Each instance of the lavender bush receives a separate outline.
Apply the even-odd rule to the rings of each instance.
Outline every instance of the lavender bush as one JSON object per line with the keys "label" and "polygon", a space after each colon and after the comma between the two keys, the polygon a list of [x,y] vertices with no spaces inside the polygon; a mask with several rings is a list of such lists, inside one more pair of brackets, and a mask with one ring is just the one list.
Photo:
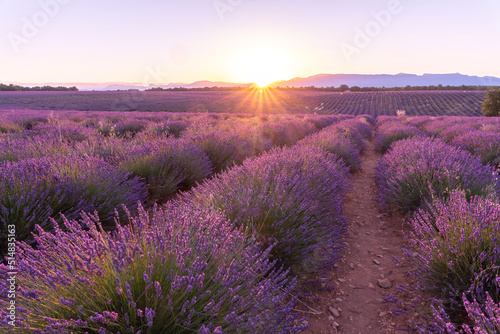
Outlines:
{"label": "lavender bush", "polygon": [[213,173],[219,173],[231,166],[235,164],[241,164],[245,158],[253,155],[253,150],[251,145],[244,139],[238,135],[220,131],[190,137],[194,145],[200,148],[209,158],[213,166]]}
{"label": "lavender bush", "polygon": [[44,115],[40,113],[39,115],[33,114],[29,113],[31,114],[21,115],[17,115],[13,117],[12,118],[14,122],[20,125],[27,130],[29,130],[34,126],[41,123],[46,123],[49,121],[48,116]]}
{"label": "lavender bush", "polygon": [[[133,145],[131,141],[124,138],[105,136],[101,134],[97,134],[88,138],[87,140],[80,142],[74,143],[73,146],[75,154],[93,156],[101,157],[106,161],[110,163],[116,163],[117,158],[126,154]],[[150,138],[151,141],[154,138]]]}
{"label": "lavender bush", "polygon": [[453,125],[446,129],[442,131],[439,135],[439,137],[448,143],[452,142],[454,138],[460,135],[476,130],[477,126],[476,127],[475,122],[470,122],[465,121],[458,124]]}
{"label": "lavender bush", "polygon": [[339,132],[334,131],[330,131],[330,126],[317,133],[309,136],[296,143],[299,145],[309,145],[319,147],[324,149],[328,152],[339,156],[349,168],[351,173],[357,171],[361,168],[361,161],[359,149],[347,138],[339,134]]}
{"label": "lavender bush", "polygon": [[[464,305],[469,317],[473,323],[473,329],[475,334],[489,334],[500,333],[500,304],[498,300],[495,302],[487,292],[486,300],[484,303],[474,299],[470,302],[464,294]],[[497,276],[496,284],[497,294],[500,289],[500,280]],[[473,334],[472,330],[465,326],[465,332],[468,334]]]}
{"label": "lavender bush", "polygon": [[299,139],[294,132],[287,128],[286,124],[275,122],[277,123],[263,123],[258,126],[256,130],[263,138],[268,140],[271,146],[282,146],[291,145],[295,143]]}
{"label": "lavender bush", "polygon": [[472,294],[477,298],[486,299],[486,291],[498,304],[500,297],[496,283],[500,274],[500,204],[497,199],[483,199],[479,197],[473,197],[469,201],[463,191],[453,191],[448,200],[437,200],[435,204],[425,210],[420,210],[411,220],[412,232],[408,235],[412,251],[418,252],[418,276],[423,288],[442,298],[446,311],[453,316],[452,320],[457,321],[466,314],[463,302],[463,294],[469,291],[473,284]]}
{"label": "lavender bush", "polygon": [[[293,324],[296,317],[292,312],[295,300],[290,294],[295,284],[286,271],[274,270],[274,263],[268,259],[269,249],[262,251],[243,230],[237,230],[218,214],[170,207],[166,210],[155,209],[149,213],[141,209],[138,216],[129,218],[129,225],[119,227],[112,235],[102,231],[96,218],[85,214],[81,222],[64,220],[65,232],[55,224],[55,234],[47,233],[40,228],[36,237],[39,247],[35,249],[22,242],[18,243],[18,283],[16,328],[8,325],[6,300],[0,299],[1,327],[13,333],[128,333],[297,333],[306,326]],[[3,292],[7,289],[6,276],[8,269],[3,263],[0,267],[0,288]]]}
{"label": "lavender bush", "polygon": [[479,156],[484,164],[491,164],[495,166],[500,166],[500,133],[491,133],[477,130],[479,131],[470,131],[457,136],[451,141],[451,144],[459,147],[470,152],[471,153]]}
{"label": "lavender bush", "polygon": [[354,118],[361,121],[372,126],[374,126],[376,121],[375,120],[371,115],[363,114],[364,115],[359,115]]}
{"label": "lavender bush", "polygon": [[16,225],[16,235],[19,240],[31,240],[30,235],[36,224],[50,229],[49,218],[54,218],[60,221],[60,213],[72,219],[79,216],[81,211],[90,212],[98,210],[103,223],[107,225],[113,224],[114,213],[115,208],[125,204],[132,207],[146,198],[145,185],[136,178],[129,179],[127,174],[97,158],[74,156],[58,156],[28,159],[13,163],[5,162],[0,165],[0,234],[5,238],[7,225]]}
{"label": "lavender bush", "polygon": [[328,126],[338,122],[346,118],[347,115],[323,115],[317,116],[319,115],[314,115],[314,117],[309,117],[308,120],[309,122],[313,123],[316,128],[320,130]]}
{"label": "lavender bush", "polygon": [[23,128],[22,126],[11,121],[6,119],[0,119],[0,134],[5,133],[11,133],[20,132],[24,129]]}
{"label": "lavender bush", "polygon": [[[343,137],[349,140],[357,149],[361,154],[367,149],[367,145],[365,141],[369,137],[364,137],[368,135],[366,131],[363,135],[360,131],[360,125],[369,126],[355,119],[354,123],[347,119],[347,121],[343,121],[328,127],[329,130],[338,136]],[[370,131],[370,137],[371,135],[371,128]]]}
{"label": "lavender bush", "polygon": [[421,138],[415,137],[395,142],[389,151],[380,159],[376,179],[379,188],[376,200],[385,208],[394,208],[404,212],[415,210],[425,201],[433,197],[447,197],[454,189],[461,189],[465,191],[468,198],[475,195],[486,196],[498,193],[498,178],[489,167],[482,165],[481,161],[467,152],[446,144],[440,140],[431,138]]}
{"label": "lavender bush", "polygon": [[25,137],[10,137],[0,138],[0,161],[9,161],[13,162],[25,159],[65,155],[70,155],[73,151],[72,144],[66,141],[61,141],[57,138],[53,137],[40,135],[41,136]]}
{"label": "lavender bush", "polygon": [[339,122],[337,125],[338,128],[342,128],[347,130],[349,132],[355,132],[359,134],[360,134],[363,139],[370,140],[372,137],[372,126],[363,121],[359,119],[349,119]]}
{"label": "lavender bush", "polygon": [[81,142],[98,133],[96,129],[86,127],[82,125],[72,122],[57,120],[46,123],[41,123],[34,126],[28,131],[25,133],[29,136],[42,136],[46,138],[52,138],[60,141],[61,142]]}
{"label": "lavender bush", "polygon": [[278,241],[271,253],[274,259],[279,259],[280,263],[291,269],[292,273],[297,275],[316,273],[329,268],[341,257],[339,253],[346,230],[346,219],[342,214],[344,197],[348,189],[348,169],[339,158],[316,147],[302,145],[294,148],[275,149],[252,160],[246,160],[241,166],[237,166],[183,195],[183,202],[190,206],[214,209],[224,213],[228,219],[238,226],[246,226],[259,233],[259,241],[266,246]]}
{"label": "lavender bush", "polygon": [[171,120],[161,123],[153,123],[149,125],[149,131],[159,134],[168,134],[176,138],[180,137],[185,129],[189,127],[189,122],[182,120]]}
{"label": "lavender bush", "polygon": [[374,144],[375,150],[381,153],[386,153],[392,144],[393,143],[400,140],[417,136],[424,136],[424,133],[413,126],[399,121],[393,121],[389,122],[386,122],[380,125],[377,129],[377,133],[375,137]]}
{"label": "lavender bush", "polygon": [[133,137],[138,133],[142,131],[148,126],[149,122],[143,120],[133,119],[131,120],[124,120],[117,123],[115,129],[116,133],[120,136]]}
{"label": "lavender bush", "polygon": [[433,118],[434,117],[428,116],[420,116],[416,117],[410,117],[406,122],[407,124],[412,125],[421,130],[422,130],[427,123],[432,122]]}
{"label": "lavender bush", "polygon": [[141,144],[120,156],[118,164],[124,170],[144,179],[148,185],[150,196],[150,201],[154,202],[167,200],[172,195],[179,190],[186,190],[193,186],[207,177],[212,173],[212,165],[207,155],[190,141],[181,139],[163,139]]}

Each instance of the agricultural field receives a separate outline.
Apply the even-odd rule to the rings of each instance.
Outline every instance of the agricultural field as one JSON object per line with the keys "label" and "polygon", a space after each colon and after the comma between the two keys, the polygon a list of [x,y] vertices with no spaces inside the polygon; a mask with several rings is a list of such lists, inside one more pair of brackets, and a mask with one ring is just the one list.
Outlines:
{"label": "agricultural field", "polygon": [[[444,333],[473,327],[477,334],[499,332],[500,292],[500,122],[497,118],[446,116],[373,116],[366,114],[280,114],[45,111],[15,109],[0,114],[0,230],[3,260],[0,271],[2,277],[15,270],[15,283],[1,279],[0,291],[17,294],[15,328],[9,324],[9,305],[6,298],[0,298],[0,327],[15,333],[162,333],[170,331],[208,333],[393,333],[399,330]],[[406,95],[423,100],[432,93],[421,92]],[[313,98],[350,95],[325,93]],[[362,96],[396,96],[388,92]]]}
{"label": "agricultural field", "polygon": [[[16,280],[23,291],[18,291],[16,327],[22,333],[26,328],[55,332],[62,328],[72,328],[90,332],[163,332],[167,329],[189,329],[204,333],[229,332],[297,332],[307,326],[293,320],[301,316],[292,310],[297,300],[297,290],[321,283],[313,275],[332,267],[335,262],[345,230],[342,202],[348,187],[349,164],[322,146],[327,136],[339,139],[339,147],[356,162],[364,143],[356,129],[369,127],[351,116],[290,116],[135,114],[97,113],[32,112],[2,115],[1,161],[1,215],[2,254],[7,257],[0,268],[2,277],[16,268]],[[2,319],[7,319],[8,306],[2,298]],[[1,291],[11,291],[8,281],[2,279]],[[322,249],[324,256],[315,256]]]}
{"label": "agricultural field", "polygon": [[360,115],[364,114],[376,117],[383,115],[396,116],[398,111],[414,116],[428,115],[433,116],[445,115],[450,116],[481,116],[481,103],[485,98],[485,92],[477,91],[431,91],[367,92],[328,92],[269,89],[247,89],[236,91],[188,91],[180,92],[166,91],[162,92],[154,91],[143,92],[137,91],[82,92],[0,92],[0,110],[7,111],[14,109],[51,110],[98,111],[184,112],[193,113],[205,112],[224,113],[315,114],[339,114]]}

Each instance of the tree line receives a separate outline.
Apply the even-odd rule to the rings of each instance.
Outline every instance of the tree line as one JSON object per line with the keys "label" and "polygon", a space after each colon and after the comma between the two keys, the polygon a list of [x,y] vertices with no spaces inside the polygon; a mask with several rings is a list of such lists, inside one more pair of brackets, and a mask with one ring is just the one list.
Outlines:
{"label": "tree line", "polygon": [[10,85],[2,84],[0,82],[0,91],[78,91],[78,88],[74,86],[70,87],[59,86],[55,87],[46,85],[44,86],[27,87],[18,85],[8,84]]}
{"label": "tree line", "polygon": [[486,91],[495,89],[500,87],[500,86],[472,85],[464,85],[456,86],[444,85],[414,86],[408,85],[404,87],[369,87],[349,86],[344,84],[337,87],[332,86],[328,87],[314,87],[316,86],[299,87],[277,86],[276,89],[293,90],[309,90],[320,91],[343,92],[349,91],[354,92],[386,91],[438,91],[442,90],[461,91]]}
{"label": "tree line", "polygon": [[[332,86],[328,87],[317,87],[313,86],[297,87],[282,86],[270,87],[267,89],[292,90],[305,90],[337,92],[344,92],[348,91],[355,92],[386,91],[438,91],[442,90],[457,91],[486,91],[500,88],[500,86],[472,85],[468,85],[454,86],[446,85],[414,86],[408,85],[404,87],[369,87],[349,86],[344,84],[337,87]],[[155,87],[144,90],[146,91],[233,91],[255,89],[255,86],[235,87],[225,87],[213,86],[211,87],[201,87],[195,88],[179,87],[171,88]]]}

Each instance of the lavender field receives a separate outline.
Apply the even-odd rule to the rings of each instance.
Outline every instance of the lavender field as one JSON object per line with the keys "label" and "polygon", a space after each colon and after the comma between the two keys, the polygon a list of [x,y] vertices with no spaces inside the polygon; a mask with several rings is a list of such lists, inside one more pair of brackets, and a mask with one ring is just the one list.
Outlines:
{"label": "lavender field", "polygon": [[[310,327],[301,307],[303,294],[325,293],[334,287],[324,277],[341,261],[350,229],[344,206],[354,174],[364,172],[361,167],[364,153],[373,146],[380,155],[375,182],[379,188],[376,199],[381,212],[404,213],[407,218],[405,251],[413,265],[411,274],[417,282],[414,293],[434,297],[432,314],[424,323],[412,324],[422,332],[447,333],[494,333],[500,331],[500,122],[494,117],[399,116],[286,114],[182,113],[47,111],[14,111],[0,114],[0,230],[3,260],[0,269],[2,295],[16,294],[15,322],[7,298],[0,298],[0,327],[11,333],[299,333]],[[17,273],[14,285],[6,279],[13,270]]]}
{"label": "lavender field", "polygon": [[374,117],[385,115],[396,116],[399,111],[411,116],[481,116],[481,104],[485,97],[484,91],[399,91],[377,92],[323,92],[302,90],[256,89],[248,89],[233,91],[133,91],[75,92],[0,92],[0,112],[20,109],[35,110],[107,111],[175,112],[196,113],[200,112],[231,113],[312,114],[347,114],[355,116],[365,114]]}
{"label": "lavender field", "polygon": [[[277,116],[116,113],[31,112],[2,114],[1,203],[2,254],[6,256],[0,270],[4,277],[16,267],[19,290],[11,290],[7,280],[2,280],[2,291],[17,293],[15,328],[9,323],[8,306],[2,298],[2,327],[48,333],[70,330],[80,332],[132,332],[197,331],[201,333],[240,332],[298,332],[306,326],[293,320],[300,316],[293,311],[296,290],[305,283],[294,275],[304,273],[307,282],[318,284],[313,274],[331,267],[337,258],[346,223],[342,213],[343,196],[348,190],[349,166],[330,148],[328,152],[319,145],[293,144],[321,130],[349,145],[352,132],[353,145],[362,145],[363,140],[356,129],[369,127],[350,116]],[[323,259],[313,256],[320,248],[326,252]]]}

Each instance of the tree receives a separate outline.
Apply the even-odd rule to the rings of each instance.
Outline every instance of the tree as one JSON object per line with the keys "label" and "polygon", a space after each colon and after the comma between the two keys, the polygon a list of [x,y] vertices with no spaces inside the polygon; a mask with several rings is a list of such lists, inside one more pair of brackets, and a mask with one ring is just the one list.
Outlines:
{"label": "tree", "polygon": [[482,104],[482,112],[484,116],[500,116],[500,87],[499,89],[488,91],[485,99]]}
{"label": "tree", "polygon": [[344,84],[343,84],[339,87],[339,91],[344,92],[348,90],[349,90],[349,86]]}

